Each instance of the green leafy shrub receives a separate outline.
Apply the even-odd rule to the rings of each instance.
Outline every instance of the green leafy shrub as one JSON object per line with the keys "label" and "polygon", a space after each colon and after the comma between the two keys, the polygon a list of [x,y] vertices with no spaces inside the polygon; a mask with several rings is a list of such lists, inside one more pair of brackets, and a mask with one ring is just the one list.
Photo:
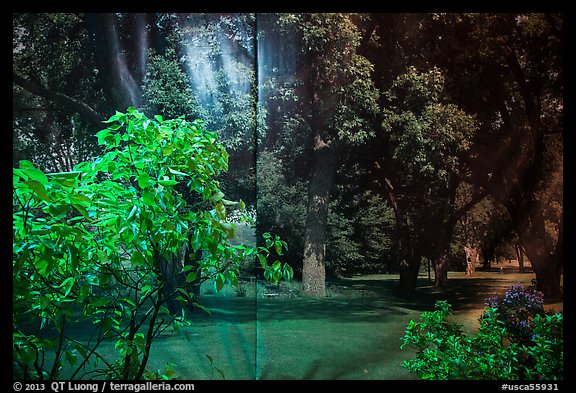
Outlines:
{"label": "green leafy shrub", "polygon": [[[410,321],[402,340],[401,348],[410,347],[416,351],[415,359],[405,361],[403,366],[423,379],[442,379],[545,380],[563,379],[563,335],[562,314],[534,312],[541,295],[525,292],[530,291],[514,286],[501,298],[491,298],[480,319],[478,332],[472,337],[462,331],[462,326],[448,320],[452,313],[451,306],[445,301],[436,302],[434,311],[422,312],[420,322]],[[519,322],[526,322],[531,328],[530,338],[525,337],[525,324]]]}
{"label": "green leafy shrub", "polygon": [[[93,161],[80,163],[70,172],[45,174],[26,160],[13,170],[13,359],[14,379],[53,379],[61,377],[64,369],[68,378],[94,378],[137,379],[167,376],[146,370],[152,343],[165,329],[187,323],[186,307],[195,302],[194,285],[211,279],[217,292],[226,284],[237,285],[239,264],[249,258],[259,260],[265,275],[269,280],[292,279],[292,270],[278,261],[269,264],[267,259],[274,253],[279,255],[287,245],[277,237],[265,247],[231,243],[235,235],[235,224],[227,220],[227,209],[231,206],[243,210],[243,203],[227,201],[214,178],[228,169],[228,154],[218,142],[217,134],[207,131],[201,121],[188,122],[182,118],[166,120],[159,116],[150,119],[132,107],[125,113],[118,112],[105,122],[109,127],[97,133],[98,141],[105,149],[105,153]],[[113,341],[119,357],[112,361],[98,352],[104,341]],[[90,335],[87,341],[78,332]]]}

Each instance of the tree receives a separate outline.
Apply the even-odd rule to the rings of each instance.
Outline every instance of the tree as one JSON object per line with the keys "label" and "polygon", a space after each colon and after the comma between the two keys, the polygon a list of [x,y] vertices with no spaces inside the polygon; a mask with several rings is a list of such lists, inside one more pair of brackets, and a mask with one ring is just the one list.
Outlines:
{"label": "tree", "polygon": [[562,174],[563,56],[563,17],[558,14],[465,14],[431,15],[423,25],[429,26],[427,38],[442,36],[430,53],[430,58],[433,63],[446,69],[450,76],[452,93],[468,112],[477,114],[481,127],[465,160],[469,171],[460,175],[463,179],[484,188],[505,207],[536,274],[539,289],[548,297],[561,297],[560,282],[562,264],[563,178]]}
{"label": "tree", "polygon": [[229,194],[244,198],[249,203],[254,204],[255,162],[254,157],[256,120],[255,45],[255,14],[152,14],[122,13],[110,14],[91,13],[87,14],[14,14],[14,118],[16,159],[30,159],[37,164],[54,162],[50,170],[70,170],[76,163],[100,153],[92,137],[104,119],[117,108],[137,107],[149,114],[161,114],[167,117],[186,115],[190,121],[201,117],[211,129],[219,130],[222,142],[230,153],[235,173],[222,175],[223,187]]}
{"label": "tree", "polygon": [[93,137],[109,109],[106,100],[97,84],[98,73],[90,45],[90,37],[84,26],[82,15],[76,14],[48,14],[13,14],[13,126],[14,164],[23,159],[29,159],[42,169],[54,171],[71,170],[74,165],[81,161],[93,158],[98,152],[98,147]]}
{"label": "tree", "polygon": [[[203,118],[208,127],[219,131],[220,140],[230,154],[232,171],[220,174],[221,188],[233,199],[243,199],[249,204],[255,204],[255,140],[256,108],[254,58],[254,19],[252,14],[235,16],[215,14],[119,14],[54,14],[41,15],[23,14],[15,16],[14,35],[15,59],[14,64],[15,108],[14,147],[16,159],[29,159],[41,168],[53,171],[69,171],[84,158],[93,158],[100,150],[93,137],[106,117],[100,113],[114,112],[111,108],[138,107],[149,115],[156,114],[169,118],[184,115],[188,121]],[[50,107],[45,116],[38,115],[40,104]],[[203,72],[212,82],[207,85],[195,83],[203,78]],[[42,48],[44,56],[36,57],[35,48]],[[75,39],[74,45],[60,45]],[[49,34],[37,34],[46,30]],[[76,116],[67,116],[72,111]],[[91,95],[87,91],[98,92]]]}
{"label": "tree", "polygon": [[387,103],[384,109],[383,132],[381,145],[388,146],[389,152],[381,157],[377,163],[382,187],[386,192],[396,217],[396,241],[400,271],[400,290],[405,293],[414,293],[421,257],[425,256],[434,262],[436,286],[442,287],[446,285],[447,254],[454,227],[461,215],[478,201],[481,195],[474,193],[469,202],[458,208],[455,204],[455,194],[459,180],[454,175],[459,165],[459,156],[469,148],[471,138],[477,127],[474,118],[452,104],[445,103],[444,86],[444,76],[437,68],[424,72],[418,72],[415,67],[409,67],[406,72],[398,77],[386,93]]}
{"label": "tree", "polygon": [[[118,112],[107,121],[108,127],[96,135],[107,152],[95,160],[78,164],[73,171],[46,174],[24,160],[14,169],[13,318],[14,375],[23,379],[57,379],[67,364],[72,378],[99,376],[120,379],[146,379],[162,377],[146,369],[153,341],[168,327],[186,323],[187,315],[183,306],[175,316],[173,302],[187,305],[193,301],[190,286],[198,280],[213,279],[217,291],[227,283],[237,285],[239,263],[246,258],[257,256],[268,280],[275,281],[292,278],[292,270],[278,261],[268,265],[267,259],[272,253],[283,254],[284,242],[267,234],[265,247],[229,243],[235,236],[234,224],[227,221],[227,202],[214,177],[228,169],[228,155],[213,132],[208,132],[200,121],[188,122],[181,118],[166,120],[157,115],[152,120],[132,107],[125,113]],[[120,358],[112,363],[99,353],[99,345],[113,339]],[[179,254],[184,250],[203,251],[203,256],[196,265],[182,265]],[[179,184],[198,196],[199,202],[191,207],[178,190]],[[76,336],[84,324],[93,325],[93,339],[87,343]],[[101,369],[89,363],[96,360]]]}
{"label": "tree", "polygon": [[365,141],[370,132],[371,118],[377,111],[377,91],[374,87],[370,77],[372,66],[366,59],[356,52],[360,43],[362,16],[346,14],[291,14],[273,16],[285,34],[295,35],[296,47],[300,52],[297,58],[295,72],[299,80],[297,91],[298,98],[303,101],[301,117],[307,130],[306,150],[310,152],[311,169],[309,177],[307,206],[304,239],[304,251],[302,275],[303,294],[320,297],[325,296],[325,276],[326,235],[331,192],[337,166],[338,152],[342,144]]}
{"label": "tree", "polygon": [[[491,266],[491,262],[497,259],[496,251],[497,247],[508,238],[513,228],[506,209],[494,200],[493,196],[487,195],[484,199],[477,204],[459,219],[458,230],[461,243],[469,247],[471,254],[482,255],[483,260],[482,267],[483,270],[489,270]],[[467,183],[462,183],[462,189],[475,187]]]}

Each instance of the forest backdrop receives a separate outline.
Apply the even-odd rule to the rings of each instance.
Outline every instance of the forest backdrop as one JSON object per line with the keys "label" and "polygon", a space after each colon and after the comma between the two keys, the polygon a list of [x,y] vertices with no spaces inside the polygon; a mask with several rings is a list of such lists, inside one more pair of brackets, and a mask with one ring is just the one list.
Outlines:
{"label": "forest backdrop", "polygon": [[563,16],[559,14],[180,14],[88,14],[13,14],[13,164],[26,159],[45,172],[64,172],[102,153],[95,134],[105,127],[101,122],[119,111],[135,106],[151,117],[202,119],[209,130],[216,132],[230,155],[229,172],[219,176],[222,188],[229,199],[242,200],[255,211],[257,234],[276,233],[290,245],[285,258],[302,282],[303,294],[325,296],[326,278],[370,272],[400,272],[399,289],[406,294],[415,292],[418,273],[425,263],[433,270],[436,287],[447,286],[447,269],[464,270],[467,256],[480,256],[486,268],[499,257],[527,256],[534,270],[538,287],[548,297],[561,297],[560,279],[563,266]]}

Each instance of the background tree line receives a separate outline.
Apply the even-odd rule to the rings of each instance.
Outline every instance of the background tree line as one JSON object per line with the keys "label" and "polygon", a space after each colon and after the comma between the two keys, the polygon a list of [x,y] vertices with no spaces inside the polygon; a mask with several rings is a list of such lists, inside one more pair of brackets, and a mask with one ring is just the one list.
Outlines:
{"label": "background tree line", "polygon": [[13,131],[14,163],[27,158],[43,170],[64,171],[98,153],[95,135],[108,115],[131,106],[166,117],[185,115],[187,119],[203,118],[209,129],[217,131],[230,154],[230,172],[220,178],[226,195],[242,199],[257,209],[257,232],[275,232],[289,243],[288,260],[302,281],[304,294],[324,296],[326,277],[367,272],[400,272],[400,290],[413,293],[422,260],[431,261],[439,288],[447,284],[447,268],[463,266],[465,244],[477,248],[489,262],[502,239],[517,240],[532,263],[539,287],[548,296],[559,296],[562,269],[563,177],[563,17],[558,14],[480,14],[13,14]]}

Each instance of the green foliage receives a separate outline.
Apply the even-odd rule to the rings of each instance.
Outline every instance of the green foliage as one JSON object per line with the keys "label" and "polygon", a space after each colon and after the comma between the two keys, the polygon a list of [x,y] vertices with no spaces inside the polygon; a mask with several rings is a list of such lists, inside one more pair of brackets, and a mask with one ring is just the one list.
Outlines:
{"label": "green foliage", "polygon": [[502,308],[487,306],[479,322],[479,330],[472,338],[463,332],[461,325],[449,321],[452,311],[450,305],[445,301],[437,301],[435,307],[435,311],[422,312],[420,322],[410,321],[402,338],[401,348],[410,347],[416,351],[416,359],[405,361],[403,366],[423,379],[443,379],[540,380],[551,380],[562,379],[563,367],[563,343],[562,314],[536,315],[532,318],[533,330],[531,339],[523,342],[502,318]]}
{"label": "green foliage", "polygon": [[199,108],[187,77],[176,58],[176,52],[172,49],[168,49],[164,55],[151,55],[149,58],[147,69],[142,88],[145,107],[145,112],[154,113],[160,113],[164,116],[170,118],[175,117],[179,114],[185,113],[189,116],[194,116],[199,115]]}
{"label": "green foliage", "polygon": [[286,254],[286,259],[293,266],[299,266],[302,257],[306,210],[306,199],[307,193],[304,183],[293,178],[289,179],[284,175],[283,161],[279,159],[269,152],[265,151],[259,155],[258,160],[258,229],[263,227],[278,234],[290,244],[290,249]]}
{"label": "green foliage", "polygon": [[[227,208],[231,203],[224,198],[215,177],[228,169],[228,155],[215,134],[206,130],[201,121],[188,122],[182,118],[164,120],[160,115],[151,119],[131,107],[126,113],[118,112],[106,122],[109,127],[97,133],[99,143],[105,147],[105,153],[92,162],[79,163],[71,172],[45,174],[25,160],[13,172],[13,323],[14,377],[28,379],[55,379],[67,368],[71,378],[102,376],[111,378],[140,379],[156,375],[145,370],[153,340],[167,328],[188,323],[187,314],[173,315],[166,304],[172,299],[185,305],[195,302],[190,284],[212,278],[218,291],[226,284],[238,285],[238,265],[246,259],[257,257],[266,278],[273,282],[292,278],[292,270],[278,261],[268,264],[267,258],[273,255],[282,255],[287,246],[285,242],[268,234],[265,248],[245,244],[233,245],[229,241],[235,237],[235,225],[227,220]],[[111,363],[98,353],[101,342],[114,340],[119,359]],[[87,342],[77,337],[74,332],[87,324],[94,325],[92,338]],[[193,255],[203,254],[193,265],[182,263],[181,254],[187,248]],[[184,191],[194,196],[194,204],[182,195]],[[186,277],[180,285],[171,285],[178,277]]]}
{"label": "green foliage", "polygon": [[439,69],[434,68],[427,72],[418,72],[415,67],[409,67],[406,73],[398,77],[386,93],[389,106],[383,111],[384,117],[383,127],[394,146],[392,157],[403,164],[405,177],[416,186],[437,183],[445,186],[450,175],[457,167],[459,154],[469,149],[472,136],[477,128],[475,119],[454,105],[443,103],[444,85],[444,77]]}
{"label": "green foliage", "polygon": [[[326,253],[326,260],[327,268],[338,276],[360,273],[379,273],[391,271],[391,266],[386,264],[393,260],[392,253],[391,233],[394,223],[393,213],[381,196],[369,190],[358,189],[356,184],[351,186],[352,190],[347,190],[345,186],[338,185],[338,196],[331,203],[328,219],[328,235]],[[347,197],[352,199],[344,201],[342,197]]]}
{"label": "green foliage", "polygon": [[[85,27],[82,14],[64,13],[14,13],[12,18],[14,35],[13,68],[15,73],[35,83],[48,88],[53,92],[65,95],[88,105],[93,109],[105,111],[107,100],[103,97],[103,88],[97,85],[98,78],[97,57],[92,52],[91,36]],[[28,159],[44,170],[57,171],[71,170],[74,164],[82,160],[90,160],[99,149],[93,136],[96,129],[81,116],[64,109],[57,103],[43,96],[32,94],[14,83],[13,92],[14,117],[12,122],[13,132],[13,162],[15,166],[22,159]]]}
{"label": "green foliage", "polygon": [[320,127],[329,131],[334,138],[351,145],[360,145],[367,142],[375,136],[373,123],[379,112],[379,92],[373,81],[374,65],[359,51],[362,35],[362,19],[359,15],[347,13],[313,13],[311,14],[284,14],[279,16],[278,25],[285,31],[298,37],[300,54],[298,58],[299,66],[307,70],[301,73],[305,79],[297,80],[309,89],[308,96],[300,97],[307,100],[307,105],[303,108],[304,112],[314,111],[308,116],[321,118],[322,124],[312,124],[314,128]]}

